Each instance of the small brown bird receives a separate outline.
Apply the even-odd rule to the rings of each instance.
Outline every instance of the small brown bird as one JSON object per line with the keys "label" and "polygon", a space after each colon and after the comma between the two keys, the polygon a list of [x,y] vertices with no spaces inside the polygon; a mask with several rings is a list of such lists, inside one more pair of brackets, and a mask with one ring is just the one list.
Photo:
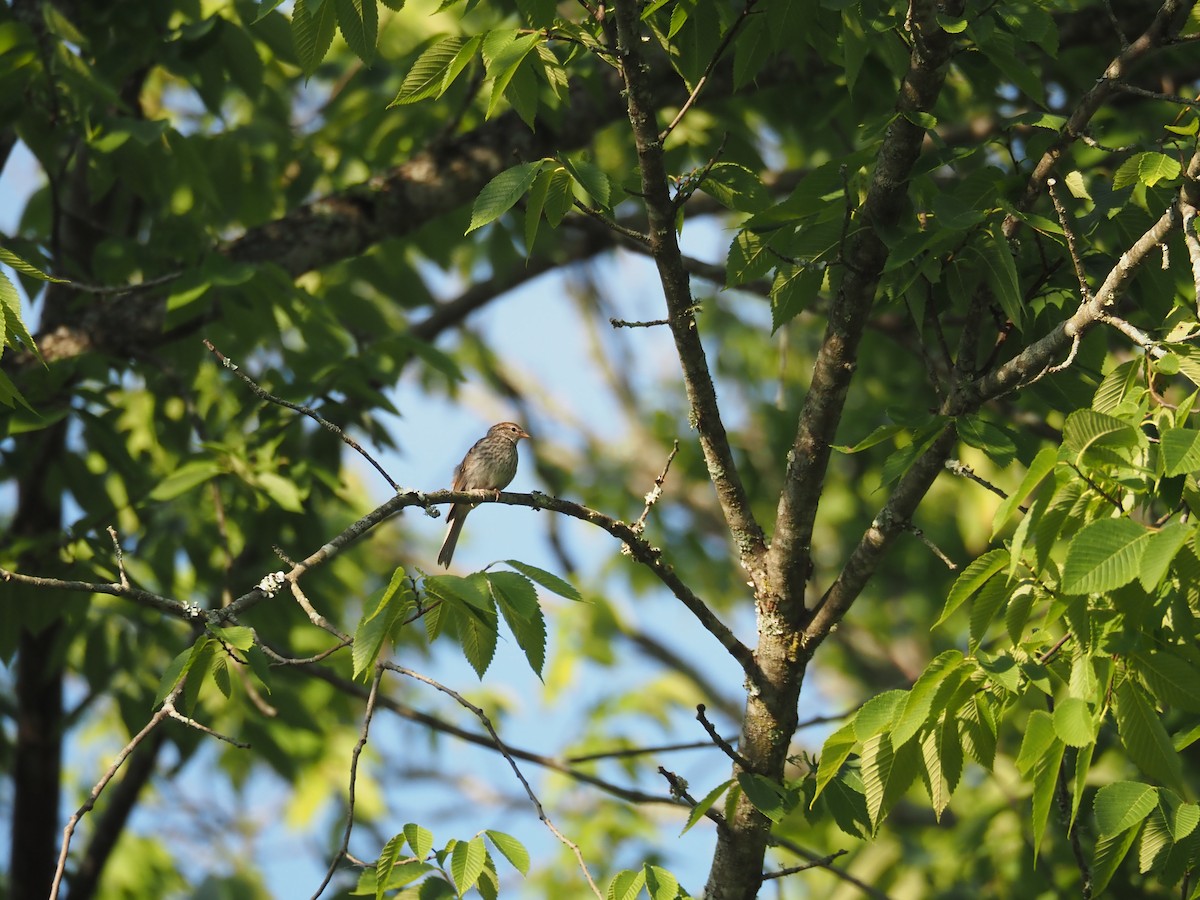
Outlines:
{"label": "small brown bird", "polygon": [[[473,445],[455,470],[452,489],[457,491],[489,490],[498,493],[511,482],[516,473],[518,462],[517,444],[520,438],[531,438],[519,425],[511,422],[503,422],[492,426],[484,437]],[[475,505],[467,503],[454,503],[448,515],[448,529],[437,562],[448,569],[467,514]]]}

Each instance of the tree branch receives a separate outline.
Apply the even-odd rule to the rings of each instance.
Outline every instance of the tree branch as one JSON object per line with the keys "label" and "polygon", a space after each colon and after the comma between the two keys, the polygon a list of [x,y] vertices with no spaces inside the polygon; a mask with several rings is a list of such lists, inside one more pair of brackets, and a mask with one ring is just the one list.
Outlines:
{"label": "tree branch", "polygon": [[651,252],[657,267],[690,407],[692,424],[696,429],[709,474],[743,565],[752,572],[757,570],[766,544],[740,477],[721,417],[716,393],[696,323],[688,274],[684,265],[675,230],[675,209],[671,200],[656,116],[649,70],[641,52],[639,8],[634,0],[616,2],[618,52],[627,102],[627,111],[638,155],[642,192],[647,211]]}

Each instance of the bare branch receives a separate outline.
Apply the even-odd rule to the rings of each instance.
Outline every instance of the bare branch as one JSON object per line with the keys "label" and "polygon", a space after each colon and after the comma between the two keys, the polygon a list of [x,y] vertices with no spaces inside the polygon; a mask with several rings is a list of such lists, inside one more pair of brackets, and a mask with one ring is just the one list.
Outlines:
{"label": "bare branch", "polygon": [[347,856],[354,821],[358,767],[361,754],[368,740],[370,726],[375,710],[384,668],[377,663],[367,699],[359,738],[352,752],[347,803],[347,819],[340,848],[333,858],[322,881],[312,896],[312,900],[319,898],[332,879],[341,860]]}
{"label": "bare branch", "polygon": [[257,397],[265,401],[300,413],[311,418],[327,430],[338,436],[341,440],[357,452],[380,473],[394,491],[400,488],[376,460],[338,426],[327,420],[311,408],[282,399],[268,392],[242,371],[240,367],[226,358],[207,338],[202,341],[206,348],[216,356],[219,361],[245,383]]}

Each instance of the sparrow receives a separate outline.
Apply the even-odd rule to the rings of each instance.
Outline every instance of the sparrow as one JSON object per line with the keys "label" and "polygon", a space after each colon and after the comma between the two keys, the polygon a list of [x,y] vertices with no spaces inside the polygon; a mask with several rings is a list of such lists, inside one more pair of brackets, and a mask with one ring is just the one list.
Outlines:
{"label": "sparrow", "polygon": [[[515,475],[518,464],[517,444],[520,439],[532,437],[518,425],[511,422],[501,422],[489,428],[488,433],[468,450],[461,463],[455,468],[452,489],[458,491],[491,490],[497,494],[511,482]],[[437,562],[448,569],[466,517],[475,504],[455,502],[448,515],[448,527]]]}

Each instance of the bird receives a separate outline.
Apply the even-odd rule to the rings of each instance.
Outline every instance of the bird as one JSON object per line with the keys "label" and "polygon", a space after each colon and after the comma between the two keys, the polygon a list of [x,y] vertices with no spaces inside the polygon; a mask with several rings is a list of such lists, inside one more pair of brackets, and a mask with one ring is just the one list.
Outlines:
{"label": "bird", "polygon": [[[472,446],[454,471],[452,491],[490,490],[497,494],[513,480],[518,466],[517,444],[521,438],[531,438],[530,434],[514,422],[501,422],[490,427],[486,435]],[[448,515],[448,528],[438,556],[438,563],[448,569],[466,517],[475,504],[459,502],[453,505]]]}

